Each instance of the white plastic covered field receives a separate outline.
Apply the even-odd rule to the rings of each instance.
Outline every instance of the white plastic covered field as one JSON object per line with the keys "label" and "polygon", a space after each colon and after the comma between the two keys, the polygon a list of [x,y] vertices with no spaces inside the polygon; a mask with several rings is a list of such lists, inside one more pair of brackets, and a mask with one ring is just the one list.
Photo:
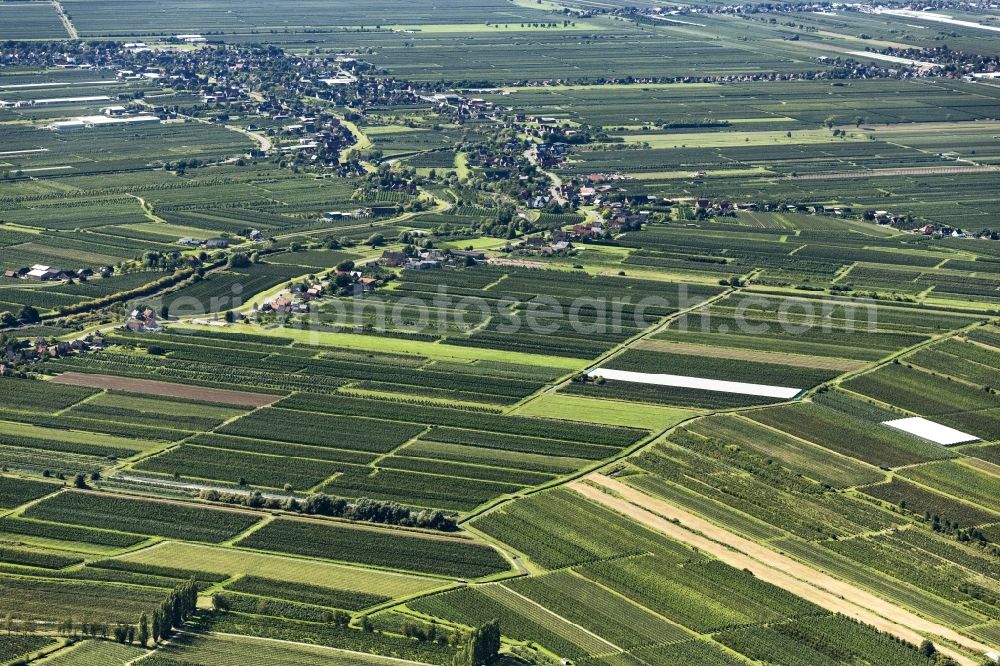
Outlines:
{"label": "white plastic covered field", "polygon": [[593,377],[602,377],[606,379],[619,381],[712,391],[791,400],[801,393],[803,389],[759,384],[719,380],[667,374],[645,373],[610,369],[606,368],[598,368],[587,373]]}
{"label": "white plastic covered field", "polygon": [[886,421],[883,424],[915,435],[941,445],[952,445],[979,440],[979,438],[944,425],[936,423],[921,417],[911,417]]}

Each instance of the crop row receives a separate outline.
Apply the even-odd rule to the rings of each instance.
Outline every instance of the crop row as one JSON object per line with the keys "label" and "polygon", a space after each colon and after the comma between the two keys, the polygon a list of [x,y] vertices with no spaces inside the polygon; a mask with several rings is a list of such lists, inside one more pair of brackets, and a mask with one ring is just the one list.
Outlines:
{"label": "crop row", "polygon": [[580,458],[560,457],[514,451],[506,451],[420,439],[394,454],[400,457],[415,457],[454,462],[488,466],[504,469],[521,470],[556,475],[579,469],[586,465],[586,461]]}
{"label": "crop row", "polygon": [[913,646],[902,643],[890,634],[884,634],[873,628],[841,615],[833,615],[828,617],[810,618],[775,624],[768,627],[756,627],[729,631],[715,636],[716,640],[752,659],[800,664],[807,666],[860,662],[901,666],[926,666],[930,661]]}
{"label": "crop row", "polygon": [[[408,604],[417,611],[453,622],[470,626],[478,626],[498,618],[502,634],[517,640],[538,643],[563,658],[579,659],[588,655],[588,651],[572,641],[528,617],[518,609],[491,597],[481,588],[464,588],[429,597]],[[592,641],[594,637],[582,635]],[[602,645],[607,651],[608,645]]]}
{"label": "crop row", "polygon": [[376,499],[451,511],[469,511],[501,495],[514,493],[523,489],[523,485],[446,476],[439,474],[427,474],[379,467],[373,474],[369,468],[355,468],[346,470],[322,489],[325,493],[349,497]]}
{"label": "crop row", "polygon": [[[946,450],[918,438],[885,426],[877,421],[864,419],[858,409],[865,404],[860,401],[852,401],[844,406],[818,401],[811,403],[780,406],[749,413],[749,417],[761,423],[784,431],[833,450],[859,459],[874,465],[898,466],[944,458],[951,456]],[[851,408],[852,403],[859,408]]]}
{"label": "crop row", "polygon": [[474,578],[505,571],[510,567],[502,556],[492,548],[462,539],[429,537],[400,530],[386,530],[311,521],[279,519],[254,532],[239,542],[240,546],[398,569],[404,569],[437,575]]}
{"label": "crop row", "polygon": [[413,457],[402,457],[397,454],[380,460],[378,466],[382,469],[392,469],[441,475],[454,479],[459,478],[483,480],[515,485],[529,486],[540,485],[553,479],[553,476],[534,472],[512,470],[494,466],[474,465],[444,461],[431,458]]}
{"label": "crop row", "polygon": [[374,453],[339,449],[323,446],[303,445],[256,438],[241,437],[211,433],[201,433],[189,439],[184,443],[199,446],[252,453],[331,461],[357,465],[364,465],[370,463],[378,456]]}
{"label": "crop row", "polygon": [[242,512],[216,510],[170,502],[134,499],[111,495],[74,492],[65,492],[31,507],[25,514],[26,517],[78,525],[117,530],[126,532],[200,541],[217,542],[223,541],[246,529],[258,520],[258,516]]}
{"label": "crop row", "polygon": [[4,663],[12,662],[18,657],[41,649],[51,644],[55,643],[56,638],[47,636],[15,635],[9,634],[0,639],[0,662]]}
{"label": "crop row", "polygon": [[[389,452],[419,434],[423,430],[420,426],[370,418],[324,414],[313,414],[306,418],[301,413],[291,409],[267,408],[256,411],[221,428],[220,433],[248,437],[255,437],[315,446],[330,446],[343,449],[378,452]],[[317,400],[321,404],[338,404],[359,399],[334,397]],[[300,401],[292,404],[301,404],[314,396],[302,396]],[[370,416],[362,412],[361,416]]]}
{"label": "crop row", "polygon": [[96,393],[94,389],[64,385],[59,385],[46,382],[0,377],[0,404],[9,407],[38,412],[51,413],[68,407]]}
{"label": "crop row", "polygon": [[[214,617],[206,628],[214,632],[251,636],[288,641],[295,643],[333,647],[351,651],[440,665],[452,663],[455,649],[438,643],[420,642],[404,637],[385,634],[376,634],[333,625],[257,616],[240,613],[228,613]],[[274,654],[274,660],[288,656],[289,645],[282,645],[277,652],[272,653],[272,644],[255,643],[242,650],[228,644],[214,653],[199,652],[210,659],[210,663],[226,666],[238,666],[259,655]],[[330,662],[330,655],[323,655],[322,660],[298,661],[294,663],[324,664]],[[184,660],[184,651],[180,650],[177,656]],[[342,658],[339,653],[336,658],[339,664]]]}
{"label": "crop row", "polygon": [[714,631],[743,625],[777,621],[799,616],[820,614],[820,608],[780,588],[759,580],[750,572],[736,569],[716,560],[679,565],[664,564],[654,557],[639,557],[592,563],[580,568],[584,574],[663,615],[674,622],[700,632]]}
{"label": "crop row", "polygon": [[511,589],[530,598],[544,607],[625,649],[629,649],[689,639],[690,634],[596,584],[570,572],[557,572],[549,575],[523,578],[509,585]]}
{"label": "crop row", "polygon": [[0,577],[0,614],[10,614],[17,618],[60,622],[71,617],[78,621],[87,620],[134,623],[142,612],[149,613],[162,602],[165,595],[158,589],[80,581],[65,581],[25,578]]}
{"label": "crop row", "polygon": [[603,559],[653,552],[659,553],[663,561],[681,561],[689,556],[689,552],[682,546],[656,539],[652,533],[636,529],[617,514],[591,503],[568,491],[560,490],[537,495],[508,504],[477,519],[474,524],[476,528],[524,553],[539,564],[551,570]]}
{"label": "crop row", "polygon": [[0,476],[0,508],[13,508],[53,492],[60,487],[56,484],[30,479]]}
{"label": "crop row", "polygon": [[6,518],[0,522],[0,534],[22,536],[37,537],[72,542],[78,542],[124,548],[142,542],[144,537],[113,531],[92,529],[83,527],[15,518]]}
{"label": "crop row", "polygon": [[226,586],[228,590],[266,597],[270,597],[320,606],[356,611],[388,601],[390,597],[367,593],[338,590],[301,583],[282,581],[247,575]]}
{"label": "crop row", "polygon": [[136,469],[182,477],[208,479],[276,488],[281,488],[288,484],[296,489],[307,490],[330,476],[338,469],[337,465],[326,462],[296,458],[281,458],[271,455],[263,455],[196,446],[185,443],[180,447],[143,461]]}
{"label": "crop row", "polygon": [[62,569],[82,562],[83,558],[79,557],[62,555],[49,551],[31,550],[4,546],[0,546],[0,562],[17,565],[49,569]]}
{"label": "crop row", "polygon": [[[650,448],[634,459],[636,465],[655,476],[638,479],[643,489],[676,501],[677,494],[682,504],[707,505],[711,513],[722,514],[718,519],[732,528],[753,535],[765,526],[782,529],[808,540],[859,534],[867,530],[887,529],[894,522],[890,513],[872,511],[870,506],[850,496],[828,490],[819,484],[772,463],[769,458],[735,448],[724,441],[698,436],[683,428],[672,434],[669,442]],[[757,521],[748,520],[744,514],[755,517]],[[677,485],[689,492],[678,491]]]}
{"label": "crop row", "polygon": [[440,407],[343,397],[331,398],[302,394],[298,394],[282,400],[278,406],[289,409],[323,413],[346,414],[478,430],[617,446],[626,446],[638,440],[645,433],[637,430],[619,427],[586,425],[570,422],[514,416],[504,416]]}

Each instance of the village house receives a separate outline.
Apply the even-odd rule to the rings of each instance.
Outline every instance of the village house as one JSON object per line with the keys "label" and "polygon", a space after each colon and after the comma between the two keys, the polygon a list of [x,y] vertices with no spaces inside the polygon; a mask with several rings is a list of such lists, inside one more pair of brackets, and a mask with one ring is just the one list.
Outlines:
{"label": "village house", "polygon": [[387,251],[389,250],[383,252],[381,259],[382,264],[388,267],[402,267],[407,262],[408,258],[405,253],[398,251]]}
{"label": "village house", "polygon": [[541,249],[542,253],[546,255],[552,255],[564,252],[567,252],[573,249],[573,245],[567,241],[559,241],[543,246]]}
{"label": "village house", "polygon": [[440,251],[436,250],[424,250],[419,253],[419,259],[423,261],[435,261],[440,262],[444,260],[444,255]]}
{"label": "village house", "polygon": [[134,332],[160,332],[162,328],[158,321],[155,312],[148,307],[142,310],[136,309],[131,312],[125,326],[127,330]]}

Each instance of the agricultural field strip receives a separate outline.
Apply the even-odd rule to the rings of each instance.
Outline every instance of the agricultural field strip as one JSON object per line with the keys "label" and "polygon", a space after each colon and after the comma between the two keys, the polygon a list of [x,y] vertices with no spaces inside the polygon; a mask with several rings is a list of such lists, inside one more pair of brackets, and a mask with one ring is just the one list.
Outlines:
{"label": "agricultural field strip", "polygon": [[266,406],[280,399],[283,396],[241,391],[233,391],[151,380],[147,380],[115,376],[73,372],[64,372],[50,380],[55,383],[110,390],[120,390],[157,396],[196,399],[226,404],[258,408]]}
{"label": "agricultural field strip", "polygon": [[572,626],[587,634],[606,646],[619,653],[625,652],[625,649],[617,645],[580,625],[569,620],[559,615],[550,609],[501,583],[497,585],[520,600],[538,609],[543,613],[551,616],[559,621]]}
{"label": "agricultural field strip", "polygon": [[909,417],[882,422],[885,425],[905,431],[941,445],[952,445],[971,442],[980,440],[977,437],[921,417]]}
{"label": "agricultural field strip", "polygon": [[[915,643],[923,640],[922,632],[940,636],[979,654],[987,653],[990,648],[951,629],[929,621],[857,587],[810,567],[757,543],[748,540],[660,499],[653,498],[612,479],[596,474],[570,484],[570,488],[588,498],[670,537],[705,551],[735,568],[747,568],[757,577],[834,612],[839,612]],[[941,648],[964,666],[977,666],[975,662],[952,650]]]}
{"label": "agricultural field strip", "polygon": [[[535,365],[567,371],[578,371],[585,361],[580,359],[547,355],[543,354],[451,345],[444,343],[380,337],[361,334],[293,329],[283,329],[276,331],[269,329],[259,332],[264,336],[290,337],[297,341],[337,350],[348,347],[358,351],[390,352],[419,356],[431,359],[462,362],[472,360],[508,362],[531,366]],[[185,321],[181,327],[196,330],[215,330],[213,326]]]}
{"label": "agricultural field strip", "polygon": [[[285,645],[307,648],[312,651],[333,655],[342,655],[361,658],[375,666],[382,666],[386,664],[401,664],[415,666],[433,666],[432,664],[400,658],[353,651],[334,647],[302,642],[264,637],[213,631],[203,632],[194,632],[182,630],[177,635],[200,636],[213,636],[236,639],[242,642],[251,643],[258,642],[266,644]],[[141,666],[142,658],[131,663]],[[168,645],[172,642],[168,640],[163,645]]]}
{"label": "agricultural field strip", "polygon": [[838,370],[846,372],[866,368],[869,364],[863,361],[830,357],[810,356],[803,354],[750,350],[654,339],[645,339],[635,343],[634,348],[643,350],[671,352],[682,354],[705,355],[736,360],[766,362],[821,369]]}
{"label": "agricultural field strip", "polygon": [[685,388],[699,389],[708,391],[785,399],[793,399],[805,389],[774,386],[739,382],[707,379],[687,376],[653,373],[644,373],[603,368],[598,368],[587,372],[590,376],[626,382]]}
{"label": "agricultural field strip", "polygon": [[[339,563],[293,554],[278,554],[240,547],[220,546],[169,540],[164,540],[143,548],[119,555],[115,559],[143,564],[163,564],[164,560],[171,566],[181,566],[186,562],[199,569],[225,575],[257,575],[297,583],[313,583],[317,586],[356,592],[371,591],[374,585],[381,594],[385,590],[393,597],[412,595],[439,588],[443,583],[442,579],[417,573],[407,573],[355,563]],[[316,576],[322,573],[322,580]]]}

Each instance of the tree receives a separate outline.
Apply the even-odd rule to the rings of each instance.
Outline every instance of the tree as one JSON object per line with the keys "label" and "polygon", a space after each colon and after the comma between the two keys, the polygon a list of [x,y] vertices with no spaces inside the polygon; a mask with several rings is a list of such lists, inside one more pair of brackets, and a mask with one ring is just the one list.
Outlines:
{"label": "tree", "polygon": [[75,476],[74,481],[74,487],[78,489],[88,489],[89,487],[83,474],[80,473]]}
{"label": "tree", "polygon": [[147,615],[144,611],[140,617],[139,623],[138,642],[141,647],[146,647],[149,639],[149,624]]}
{"label": "tree", "polygon": [[36,323],[41,320],[40,315],[37,309],[29,305],[25,305],[19,312],[18,318],[22,323],[29,324]]}
{"label": "tree", "polygon": [[919,651],[924,657],[930,658],[934,656],[937,652],[936,648],[933,643],[929,639],[924,639],[921,643],[919,647]]}
{"label": "tree", "polygon": [[229,268],[244,268],[251,265],[251,259],[246,253],[238,252],[232,255],[229,261]]}
{"label": "tree", "polygon": [[8,311],[4,311],[0,316],[0,324],[9,327],[17,325],[18,321],[14,314]]}
{"label": "tree", "polygon": [[152,614],[151,631],[152,637],[154,644],[159,641],[162,635],[162,615],[160,609],[155,609]]}
{"label": "tree", "polygon": [[364,243],[373,247],[377,247],[385,245],[386,241],[385,237],[382,234],[376,233],[370,236]]}
{"label": "tree", "polygon": [[212,606],[215,611],[228,611],[230,608],[230,602],[227,596],[220,592],[214,592],[211,598]]}
{"label": "tree", "polygon": [[457,666],[481,666],[489,663],[497,657],[500,647],[500,634],[499,621],[495,619],[472,631],[465,646],[457,653],[455,662]]}

